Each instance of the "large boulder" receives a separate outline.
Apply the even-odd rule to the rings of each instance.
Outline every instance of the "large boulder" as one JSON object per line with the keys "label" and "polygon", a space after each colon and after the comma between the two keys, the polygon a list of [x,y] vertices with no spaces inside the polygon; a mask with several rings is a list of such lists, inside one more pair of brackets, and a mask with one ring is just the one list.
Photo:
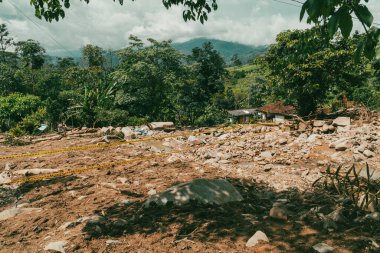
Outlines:
{"label": "large boulder", "polygon": [[351,122],[350,118],[348,117],[340,117],[336,118],[333,122],[333,125],[336,126],[345,127],[350,126]]}
{"label": "large boulder", "polygon": [[221,205],[230,202],[238,202],[244,199],[234,186],[226,180],[222,179],[195,179],[195,180],[185,183],[180,184],[172,187],[163,192],[156,194],[152,196],[147,199],[144,205],[145,207],[149,207],[153,203],[162,206],[168,203],[172,203],[179,206],[189,203],[190,201],[194,201],[203,204],[210,204]]}

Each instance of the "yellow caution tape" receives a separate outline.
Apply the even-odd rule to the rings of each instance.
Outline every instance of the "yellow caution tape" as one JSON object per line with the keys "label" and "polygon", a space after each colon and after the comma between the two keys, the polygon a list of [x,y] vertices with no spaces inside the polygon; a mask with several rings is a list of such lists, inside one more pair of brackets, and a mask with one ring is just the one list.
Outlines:
{"label": "yellow caution tape", "polygon": [[94,149],[107,147],[123,145],[133,143],[139,143],[151,141],[160,140],[171,138],[184,137],[199,135],[207,133],[211,133],[221,131],[227,131],[234,130],[239,128],[243,128],[246,126],[271,126],[276,125],[271,123],[267,123],[263,124],[251,124],[243,126],[239,125],[232,127],[228,127],[202,131],[182,134],[177,134],[160,137],[151,137],[147,138],[130,140],[126,141],[122,141],[110,143],[90,145],[84,146],[75,147],[49,150],[27,153],[16,154],[12,155],[0,156],[0,160],[11,159],[25,157],[37,156],[50,154],[70,152],[73,151],[81,151],[90,149]]}
{"label": "yellow caution tape", "polygon": [[227,140],[218,141],[216,142],[204,145],[201,147],[195,146],[197,147],[192,147],[181,150],[174,151],[158,154],[135,158],[122,161],[87,167],[66,171],[37,176],[30,177],[16,180],[14,180],[8,183],[4,183],[3,185],[7,185],[18,184],[27,182],[36,181],[53,178],[55,177],[71,175],[93,170],[109,168],[115,166],[123,165],[141,161],[150,160],[162,157],[165,157],[173,154],[182,153],[192,150],[224,143],[235,141],[250,139],[262,135],[275,133],[277,131],[270,131],[272,132],[267,132],[251,135],[247,137],[238,137]]}

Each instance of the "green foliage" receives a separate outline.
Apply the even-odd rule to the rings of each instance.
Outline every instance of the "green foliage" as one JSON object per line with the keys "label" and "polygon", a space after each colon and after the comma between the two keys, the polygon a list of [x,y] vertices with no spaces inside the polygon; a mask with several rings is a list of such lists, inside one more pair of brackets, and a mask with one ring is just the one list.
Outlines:
{"label": "green foliage", "polygon": [[324,34],[327,32],[325,27],[318,27],[313,29],[303,30],[287,31],[279,34],[276,39],[276,44],[271,45],[266,56],[264,58],[264,62],[267,66],[268,72],[268,77],[273,95],[290,103],[296,104],[301,115],[307,115],[314,111],[326,101],[328,92],[333,90],[352,94],[352,90],[359,86],[364,84],[368,76],[366,65],[367,61],[361,57],[358,62],[354,60],[355,49],[361,37],[357,37],[346,40],[336,36],[334,42],[325,39]]}
{"label": "green foliage", "polygon": [[[36,111],[29,115],[25,117],[17,124],[16,129],[20,129],[22,131],[26,133],[32,134],[36,132],[36,130],[46,118],[47,112],[45,107],[40,107]],[[10,129],[10,132],[12,132],[12,129]]]}
{"label": "green foliage", "polygon": [[[167,9],[174,5],[180,5],[186,8],[183,12],[183,16],[184,20],[198,20],[202,23],[208,20],[207,14],[213,10],[217,10],[217,5],[216,0],[207,1],[201,0],[163,0],[163,4]],[[54,20],[58,21],[60,19],[65,17],[65,9],[70,8],[70,0],[31,0],[30,3],[35,9],[35,16],[39,18],[44,18],[45,20],[50,22]],[[122,5],[125,0],[117,0]],[[89,0],[84,0],[85,3],[89,3]]]}
{"label": "green foliage", "polygon": [[196,119],[195,124],[195,125],[200,127],[209,126],[213,126],[221,124],[225,122],[226,121],[226,117],[227,115],[225,111],[221,110],[213,105],[208,105],[205,109],[203,114]]}
{"label": "green foliage", "polygon": [[82,49],[82,54],[83,62],[86,67],[102,67],[104,63],[105,59],[104,58],[104,52],[102,48],[90,44],[85,46]]}
{"label": "green foliage", "polygon": [[[303,4],[300,16],[301,21],[307,12],[308,16],[307,22],[311,23],[327,25],[329,38],[333,38],[339,29],[344,38],[347,39],[351,34],[353,27],[353,14],[361,22],[367,34],[356,48],[357,52],[357,59],[363,53],[367,58],[372,59],[376,56],[375,51],[376,45],[378,44],[380,35],[380,30],[372,26],[374,18],[372,14],[362,0],[347,1],[345,0],[336,0],[332,1],[328,0],[306,0]],[[369,0],[364,0],[367,4]]]}
{"label": "green foliage", "polygon": [[313,183],[313,186],[319,185],[330,191],[333,191],[338,194],[351,199],[357,209],[367,209],[369,205],[373,204],[376,207],[380,206],[380,182],[374,180],[372,176],[371,171],[367,163],[365,170],[365,174],[359,173],[363,170],[358,171],[354,165],[347,171],[343,173],[342,168],[340,165],[336,170],[332,170],[329,166],[325,172],[321,174],[323,175]]}
{"label": "green foliage", "polygon": [[26,41],[21,41],[16,44],[16,51],[19,55],[20,56],[23,67],[27,67],[33,69],[40,69],[43,65],[45,61],[45,49],[41,46],[39,42],[30,39]]}
{"label": "green foliage", "polygon": [[3,131],[7,130],[13,127],[25,117],[35,112],[41,104],[41,101],[39,97],[32,95],[25,95],[18,93],[13,93],[8,96],[4,97],[0,97],[0,129]]}

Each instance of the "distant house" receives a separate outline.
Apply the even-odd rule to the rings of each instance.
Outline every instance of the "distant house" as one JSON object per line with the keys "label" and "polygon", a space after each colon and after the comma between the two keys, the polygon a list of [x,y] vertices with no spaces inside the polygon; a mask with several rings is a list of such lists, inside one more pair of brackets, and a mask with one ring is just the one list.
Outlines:
{"label": "distant house", "polygon": [[266,120],[272,120],[275,122],[282,122],[286,119],[288,119],[292,118],[297,115],[296,114],[296,109],[291,105],[284,105],[284,101],[276,101],[278,102],[271,103],[257,109],[257,111],[262,113],[263,115],[263,119]]}
{"label": "distant house", "polygon": [[230,116],[230,121],[231,123],[236,122],[241,124],[245,123],[249,123],[251,120],[256,119],[262,119],[263,115],[263,114],[256,109],[238,109],[240,110],[236,110],[228,111],[228,112]]}

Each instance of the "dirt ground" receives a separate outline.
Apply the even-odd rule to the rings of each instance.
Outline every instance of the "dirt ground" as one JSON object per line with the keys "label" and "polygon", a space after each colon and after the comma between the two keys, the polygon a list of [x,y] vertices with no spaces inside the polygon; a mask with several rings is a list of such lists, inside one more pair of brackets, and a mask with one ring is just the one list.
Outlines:
{"label": "dirt ground", "polygon": [[[326,144],[317,147],[315,153],[282,171],[266,171],[256,168],[253,156],[244,159],[240,157],[230,159],[231,169],[224,167],[216,167],[201,160],[182,159],[186,154],[167,156],[150,160],[88,171],[83,173],[26,183],[10,187],[0,186],[0,212],[13,207],[38,208],[33,211],[20,213],[13,217],[0,222],[0,252],[44,252],[44,247],[50,242],[66,240],[65,252],[313,252],[312,245],[323,242],[334,247],[334,252],[376,252],[370,247],[371,239],[380,240],[379,230],[369,224],[365,226],[341,226],[333,231],[324,230],[322,223],[300,218],[303,214],[315,206],[330,209],[334,206],[334,199],[311,187],[312,182],[305,179],[305,174],[318,169],[314,163],[330,152]],[[19,170],[27,170],[32,168],[70,170],[138,157],[192,147],[187,153],[194,154],[206,144],[183,141],[162,140],[139,143],[11,159],[0,160],[0,168],[4,168],[9,162]],[[172,206],[143,208],[143,203],[149,195],[163,191],[176,184],[190,181],[197,178],[224,178],[230,181],[239,191],[245,200],[221,206],[203,205],[192,203],[180,207]],[[1,156],[80,146],[91,144],[95,137],[83,137],[45,142],[19,147],[0,146]],[[289,217],[287,221],[274,220],[268,216],[274,200],[288,199]],[[247,240],[258,230],[263,231],[271,241],[251,248],[246,247]],[[211,143],[218,140],[210,135],[207,141]],[[287,186],[281,190],[275,185],[283,183]],[[234,169],[236,164],[243,165],[238,169]],[[246,146],[235,148],[250,149]],[[22,174],[14,178],[24,178]],[[246,168],[243,174],[241,168]]]}

